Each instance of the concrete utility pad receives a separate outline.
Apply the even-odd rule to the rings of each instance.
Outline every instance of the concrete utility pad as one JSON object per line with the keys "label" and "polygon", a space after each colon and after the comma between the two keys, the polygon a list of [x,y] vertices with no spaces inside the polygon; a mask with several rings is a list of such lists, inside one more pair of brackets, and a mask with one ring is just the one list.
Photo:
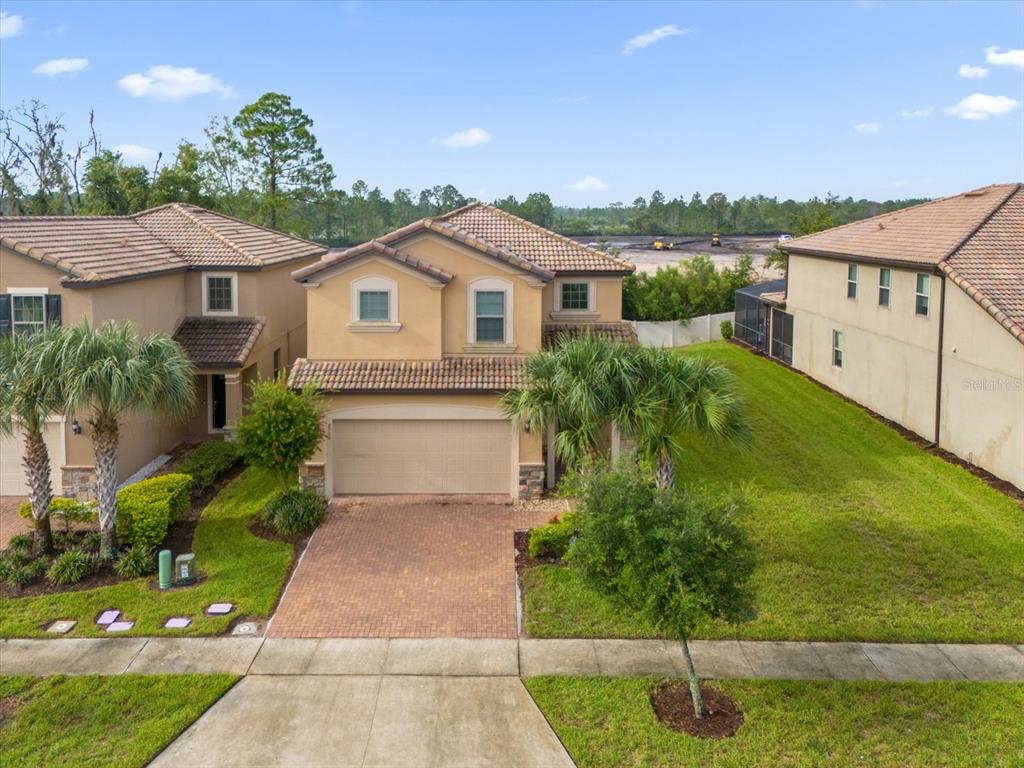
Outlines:
{"label": "concrete utility pad", "polygon": [[156,758],[151,766],[214,765],[225,767],[274,766],[395,768],[427,766],[517,768],[570,768],[574,765],[518,679],[351,676],[251,676],[245,678]]}

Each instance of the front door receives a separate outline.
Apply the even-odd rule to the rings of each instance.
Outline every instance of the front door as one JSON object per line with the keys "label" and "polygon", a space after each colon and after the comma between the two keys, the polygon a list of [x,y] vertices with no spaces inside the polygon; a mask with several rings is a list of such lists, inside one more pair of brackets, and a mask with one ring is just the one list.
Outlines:
{"label": "front door", "polygon": [[211,377],[211,430],[220,430],[224,428],[226,424],[226,387],[225,376],[222,374],[213,374]]}

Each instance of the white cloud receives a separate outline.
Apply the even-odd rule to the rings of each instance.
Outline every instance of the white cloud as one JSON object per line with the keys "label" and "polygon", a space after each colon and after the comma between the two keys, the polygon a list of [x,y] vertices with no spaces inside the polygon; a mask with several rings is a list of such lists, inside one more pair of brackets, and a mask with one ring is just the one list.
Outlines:
{"label": "white cloud", "polygon": [[945,112],[965,120],[985,120],[992,116],[997,116],[1007,114],[1020,106],[1020,102],[1005,96],[994,96],[975,93],[963,99],[954,106],[946,108]]}
{"label": "white cloud", "polygon": [[989,71],[987,67],[968,65],[970,64],[962,64],[958,70],[958,74],[962,77],[969,79],[980,79],[984,78],[988,75]]}
{"label": "white cloud", "polygon": [[86,68],[89,64],[89,60],[85,58],[71,58],[63,57],[57,59],[46,61],[35,67],[33,71],[35,74],[44,75],[52,77],[62,74],[69,73],[76,73]]}
{"label": "white cloud", "polygon": [[567,184],[568,188],[578,191],[598,191],[608,189],[608,184],[599,178],[591,175],[586,175],[585,177],[577,181]]}
{"label": "white cloud", "polygon": [[881,126],[879,122],[868,122],[864,123],[860,123],[854,126],[854,130],[858,133],[864,135],[875,135],[880,132]]}
{"label": "white cloud", "polygon": [[10,14],[6,12],[0,12],[0,38],[10,38],[18,35],[23,31],[24,25],[24,20],[22,16],[18,15]]}
{"label": "white cloud", "polygon": [[437,142],[451,149],[456,149],[473,147],[485,144],[490,142],[492,138],[491,134],[482,128],[475,127],[462,131],[458,131],[445,138]]}
{"label": "white cloud", "polygon": [[909,110],[904,110],[901,112],[901,116],[906,119],[913,119],[926,118],[932,115],[934,111],[934,107],[928,107]]}
{"label": "white cloud", "polygon": [[148,166],[154,162],[159,154],[157,150],[131,143],[118,145],[113,148],[115,152],[119,153],[126,162],[136,164],[140,164]]}
{"label": "white cloud", "polygon": [[192,67],[178,67],[167,65],[158,65],[150,68],[145,74],[135,73],[125,76],[118,81],[119,88],[134,97],[152,97],[161,101],[180,101],[195,95],[215,94],[225,98],[233,95],[233,90],[213,75],[199,72]]}
{"label": "white cloud", "polygon": [[681,28],[673,24],[674,25],[665,25],[635,36],[631,38],[626,42],[622,52],[623,55],[631,55],[636,51],[647,47],[663,39],[675,36],[687,35],[691,31],[685,28]]}
{"label": "white cloud", "polygon": [[991,65],[998,66],[1014,66],[1024,70],[1024,49],[1010,49],[1000,54],[998,46],[992,46],[985,49],[986,53],[986,62]]}

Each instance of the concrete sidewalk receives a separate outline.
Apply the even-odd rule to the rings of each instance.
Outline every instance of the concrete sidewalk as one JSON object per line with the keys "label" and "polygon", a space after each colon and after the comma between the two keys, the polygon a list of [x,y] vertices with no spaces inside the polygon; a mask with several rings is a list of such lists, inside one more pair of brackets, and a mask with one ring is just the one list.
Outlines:
{"label": "concrete sidewalk", "polygon": [[[117,638],[0,641],[0,673],[21,675],[226,672],[240,675],[510,677],[549,675],[610,676],[683,675],[684,667],[679,643],[659,640],[518,639],[295,639],[214,637],[210,638]],[[706,678],[752,678],[923,681],[943,680],[1024,681],[1024,645],[981,645],[787,642],[755,641],[692,641],[691,649],[698,674]]]}

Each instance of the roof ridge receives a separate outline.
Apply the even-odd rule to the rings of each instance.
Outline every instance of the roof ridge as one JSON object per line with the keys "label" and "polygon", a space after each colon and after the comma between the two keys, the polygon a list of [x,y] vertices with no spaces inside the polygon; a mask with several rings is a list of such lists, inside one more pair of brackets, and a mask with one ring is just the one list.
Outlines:
{"label": "roof ridge", "polygon": [[180,203],[172,203],[167,206],[177,212],[202,229],[215,239],[219,240],[256,265],[263,267],[263,262],[227,237],[218,232],[200,220],[195,216]]}
{"label": "roof ridge", "polygon": [[433,228],[435,224],[448,230],[452,233],[457,233],[462,235],[466,238],[482,244],[486,244],[502,255],[503,258],[518,266],[525,265],[534,268],[526,271],[540,270],[548,274],[549,271],[534,262],[504,246],[498,245],[474,233],[446,221],[438,221],[428,218],[423,220],[425,228],[429,231],[438,231]]}
{"label": "roof ridge", "polygon": [[[63,259],[49,256],[49,254],[36,247],[25,247],[12,238],[3,236],[0,232],[0,244],[22,255],[37,261],[48,264],[82,280],[91,281],[101,279],[97,272],[90,270],[85,270],[72,263],[68,263]],[[32,253],[39,250],[38,254]]]}
{"label": "roof ridge", "polygon": [[1019,192],[1024,185],[1020,183],[1012,184],[1010,190],[997,205],[992,208],[982,219],[978,224],[974,227],[959,241],[939,260],[939,264],[945,263],[953,256],[989,222],[997,212],[1001,210],[1011,198]]}
{"label": "roof ridge", "polygon": [[[868,218],[852,221],[817,232],[810,233],[794,238],[786,243],[779,249],[784,252],[794,244],[824,232],[832,232],[868,222],[887,216],[894,216],[945,201],[967,196],[980,191],[998,187],[1007,186],[1007,184],[990,184],[964,192],[933,199],[911,206],[877,214]],[[1019,186],[1012,182],[1009,186]]]}
{"label": "roof ridge", "polygon": [[1020,342],[1024,344],[1024,328],[1012,320],[1008,314],[999,307],[969,280],[960,274],[957,269],[944,260],[938,263],[939,269],[959,288],[965,292],[970,298],[998,322]]}

